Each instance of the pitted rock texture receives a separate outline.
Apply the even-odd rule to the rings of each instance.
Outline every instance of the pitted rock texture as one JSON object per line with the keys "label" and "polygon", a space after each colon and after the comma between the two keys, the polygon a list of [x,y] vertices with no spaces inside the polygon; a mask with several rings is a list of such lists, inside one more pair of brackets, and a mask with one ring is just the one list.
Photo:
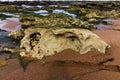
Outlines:
{"label": "pitted rock texture", "polygon": [[[23,49],[20,53],[21,56],[31,57],[41,59],[46,56],[49,56],[54,55],[66,49],[71,49],[75,51],[81,53],[79,54],[84,54],[88,52],[88,51],[92,51],[93,50],[98,51],[102,53],[105,53],[107,47],[108,49],[110,46],[95,34],[88,30],[84,29],[53,29],[37,28],[31,29],[33,28],[29,28],[23,31],[24,35],[25,36],[21,39],[21,43],[20,48]],[[13,34],[17,32],[12,32],[12,33],[8,35],[11,36],[15,36],[15,34]]]}

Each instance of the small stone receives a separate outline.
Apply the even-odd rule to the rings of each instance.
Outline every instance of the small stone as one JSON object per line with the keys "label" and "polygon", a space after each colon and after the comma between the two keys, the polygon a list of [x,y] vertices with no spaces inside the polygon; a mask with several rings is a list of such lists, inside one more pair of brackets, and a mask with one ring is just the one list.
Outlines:
{"label": "small stone", "polygon": [[0,67],[3,67],[7,65],[8,63],[6,61],[2,60],[0,60]]}

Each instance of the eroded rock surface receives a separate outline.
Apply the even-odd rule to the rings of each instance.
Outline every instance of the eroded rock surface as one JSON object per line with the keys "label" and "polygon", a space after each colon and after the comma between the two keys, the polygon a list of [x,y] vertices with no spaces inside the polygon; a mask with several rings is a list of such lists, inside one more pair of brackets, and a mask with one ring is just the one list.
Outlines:
{"label": "eroded rock surface", "polygon": [[[76,51],[80,53],[80,54],[84,54],[88,52],[89,51],[94,50],[98,51],[102,53],[105,53],[106,48],[111,47],[96,35],[90,31],[85,29],[53,29],[37,28],[35,29],[29,28],[25,30],[24,30],[22,34],[24,33],[26,35],[21,39],[21,43],[20,48],[23,50],[20,53],[21,56],[33,57],[36,58],[41,59],[45,56],[50,56],[60,52],[66,49],[71,49]],[[12,33],[8,35],[10,36],[14,36],[13,37],[17,35],[15,34],[19,32],[13,32]],[[18,31],[20,32],[22,31]]]}

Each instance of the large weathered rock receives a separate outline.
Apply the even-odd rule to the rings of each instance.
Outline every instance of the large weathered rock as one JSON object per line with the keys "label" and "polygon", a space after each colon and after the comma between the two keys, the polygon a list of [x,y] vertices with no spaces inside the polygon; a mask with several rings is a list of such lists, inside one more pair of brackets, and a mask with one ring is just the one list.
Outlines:
{"label": "large weathered rock", "polygon": [[[52,29],[38,28],[34,29],[30,28],[24,31],[25,36],[22,38],[20,48],[23,49],[20,53],[21,56],[33,57],[35,58],[42,59],[44,56],[48,56],[56,54],[66,49],[71,49],[76,51],[80,53],[80,54],[84,54],[88,52],[89,51],[94,50],[98,51],[102,53],[105,53],[106,48],[111,47],[96,35],[90,31],[89,30],[81,29]],[[8,36],[14,36],[15,34],[13,33]]]}

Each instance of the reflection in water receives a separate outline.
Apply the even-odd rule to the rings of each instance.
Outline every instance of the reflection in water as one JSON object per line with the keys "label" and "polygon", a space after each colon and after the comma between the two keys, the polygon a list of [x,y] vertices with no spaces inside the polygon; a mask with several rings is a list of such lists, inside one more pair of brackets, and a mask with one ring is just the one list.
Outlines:
{"label": "reflection in water", "polygon": [[74,18],[76,17],[76,15],[68,12],[64,10],[60,9],[56,9],[52,11],[54,12],[52,13],[61,13],[66,14]]}
{"label": "reflection in water", "polygon": [[34,13],[44,16],[48,16],[49,15],[47,10],[40,10],[38,11],[34,11]]}
{"label": "reflection in water", "polygon": [[7,36],[9,32],[4,31],[0,31],[0,51],[4,49],[3,48],[7,47],[8,48],[18,48],[19,46],[18,47],[19,43],[17,43],[13,42],[11,38],[7,37]]}
{"label": "reflection in water", "polygon": [[70,8],[70,6],[68,5],[64,6],[59,6],[62,8]]}
{"label": "reflection in water", "polygon": [[103,30],[112,29],[112,25],[105,25],[101,23],[97,24],[96,26],[98,30]]}
{"label": "reflection in water", "polygon": [[35,7],[42,8],[44,6],[38,5]]}
{"label": "reflection in water", "polygon": [[0,20],[0,29],[2,30],[9,31],[10,32],[14,30],[18,30],[21,29],[21,23],[19,22],[19,18],[6,18],[6,20]]}
{"label": "reflection in water", "polygon": [[106,18],[108,19],[104,19],[101,21],[110,22],[112,24],[110,25],[109,25],[101,23],[97,24],[96,26],[98,30],[109,30],[107,29],[111,30],[109,29],[115,29],[115,27],[118,27],[113,25],[118,21],[120,20],[110,19],[112,18]]}
{"label": "reflection in water", "polygon": [[[52,11],[54,12],[53,13],[59,14],[60,13],[66,14],[74,18],[77,16],[77,15],[70,13],[62,9],[56,9]],[[48,16],[49,14],[50,13],[46,10],[41,10],[37,11],[34,11],[34,13],[44,16]]]}
{"label": "reflection in water", "polygon": [[33,6],[23,4],[22,7],[27,8],[32,8]]}
{"label": "reflection in water", "polygon": [[111,22],[115,21],[115,19],[107,18],[108,19],[103,19],[103,21],[106,21]]}
{"label": "reflection in water", "polygon": [[11,39],[7,37],[7,34],[10,32],[0,31],[0,43],[7,42],[11,41]]}
{"label": "reflection in water", "polygon": [[58,7],[58,5],[49,5],[49,7]]}
{"label": "reflection in water", "polygon": [[20,22],[19,19],[20,18],[6,18],[6,20],[10,20],[18,22]]}
{"label": "reflection in water", "polygon": [[35,6],[27,5],[23,4],[22,7],[25,8],[34,8],[32,7],[42,8],[44,6],[40,5]]}
{"label": "reflection in water", "polygon": [[[8,35],[10,31],[17,30],[21,29],[21,23],[19,22],[19,18],[6,18],[6,20],[0,20],[0,30],[1,28],[0,33],[0,51],[3,50],[4,47],[11,48],[17,48],[19,43],[17,43],[13,42],[11,38],[7,37],[7,35]],[[4,30],[5,30],[5,31],[4,32]]]}
{"label": "reflection in water", "polygon": [[19,17],[19,15],[18,14],[14,14],[7,12],[0,12],[0,14],[3,14],[7,16]]}
{"label": "reflection in water", "polygon": [[39,14],[43,16],[48,16],[50,14],[44,13]]}
{"label": "reflection in water", "polygon": [[46,10],[40,10],[39,11],[35,11],[33,12],[38,14],[41,13],[48,13],[48,11]]}

